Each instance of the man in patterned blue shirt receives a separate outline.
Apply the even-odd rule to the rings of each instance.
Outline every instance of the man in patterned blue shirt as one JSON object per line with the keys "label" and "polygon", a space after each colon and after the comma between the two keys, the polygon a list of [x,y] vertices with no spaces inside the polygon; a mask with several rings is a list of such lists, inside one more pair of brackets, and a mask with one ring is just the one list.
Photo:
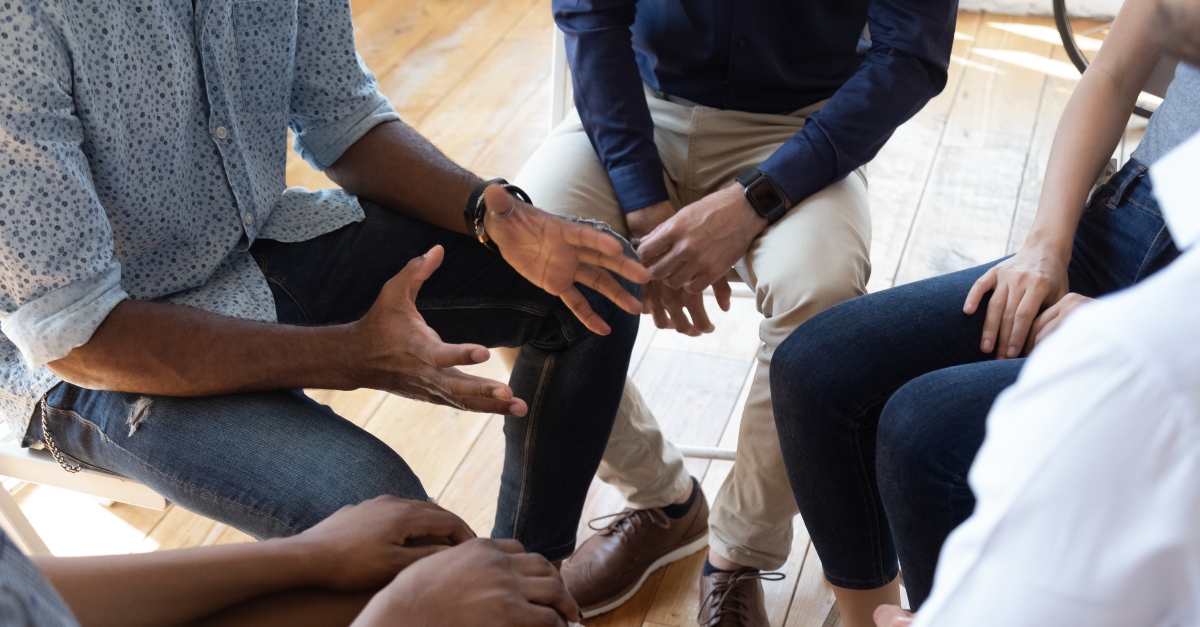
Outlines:
{"label": "man in patterned blue shirt", "polygon": [[[384,494],[425,500],[423,485],[387,445],[298,392],[300,388],[372,388],[467,410],[505,414],[506,458],[494,535],[515,538],[554,561],[571,554],[583,501],[616,413],[637,325],[637,284],[649,278],[620,241],[594,226],[552,217],[460,168],[399,120],[355,51],[349,5],[341,0],[93,1],[13,0],[0,6],[0,245],[0,411],[28,446],[46,446],[66,469],[97,467],[139,480],[179,504],[261,538],[299,533],[347,504]],[[295,149],[346,191],[284,190],[287,128],[295,132]],[[488,359],[487,346],[523,346],[510,385],[466,375],[455,368]],[[462,217],[470,204],[473,236]]]}

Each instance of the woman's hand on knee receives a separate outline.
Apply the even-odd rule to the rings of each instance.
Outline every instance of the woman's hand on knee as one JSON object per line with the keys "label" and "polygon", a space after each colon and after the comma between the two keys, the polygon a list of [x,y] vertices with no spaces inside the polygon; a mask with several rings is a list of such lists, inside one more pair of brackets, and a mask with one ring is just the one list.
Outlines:
{"label": "woman's hand on knee", "polygon": [[1015,255],[995,265],[976,281],[969,292],[963,307],[964,314],[974,315],[988,292],[992,294],[987,306],[980,348],[983,353],[994,353],[997,360],[1018,357],[1024,349],[1034,321],[1043,309],[1059,301],[1068,291],[1067,263],[1056,252],[1040,247],[1026,247]]}
{"label": "woman's hand on knee", "polygon": [[460,517],[432,503],[402,499],[387,494],[355,505],[345,506],[318,524],[296,536],[278,541],[290,543],[299,553],[311,576],[313,585],[340,591],[352,592],[373,589],[384,585],[398,573],[418,560],[475,538],[475,534]]}

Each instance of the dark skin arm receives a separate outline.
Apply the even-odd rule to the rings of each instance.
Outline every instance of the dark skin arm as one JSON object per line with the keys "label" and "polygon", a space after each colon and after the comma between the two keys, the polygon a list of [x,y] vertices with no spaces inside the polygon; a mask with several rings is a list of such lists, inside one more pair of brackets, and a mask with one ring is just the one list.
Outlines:
{"label": "dark skin arm", "polygon": [[[388,583],[396,574],[418,560],[474,538],[473,532],[459,517],[431,503],[382,496],[341,510],[300,535],[261,542],[122,555],[85,557],[34,557],[35,563],[60,594],[83,625],[129,627],[186,623],[250,600],[288,590],[320,589],[344,594],[343,599],[356,600],[350,593],[373,592]],[[323,597],[330,602],[340,597],[332,594]]]}
{"label": "dark skin arm", "polygon": [[[196,396],[270,389],[314,387],[332,389],[372,388],[475,411],[523,415],[527,406],[505,384],[463,374],[454,367],[484,362],[490,354],[482,345],[447,345],[426,325],[414,305],[417,292],[442,261],[442,249],[436,246],[429,254],[414,260],[385,286],[374,306],[362,320],[346,325],[308,328],[243,321],[173,305],[127,301],[113,309],[88,342],[47,366],[61,378],[86,388],[176,396]],[[632,313],[640,313],[640,303],[600,268],[609,269],[642,284],[650,278],[645,268],[625,257],[619,241],[584,226],[558,219],[527,205],[494,188],[487,193],[489,234],[505,248],[505,258],[526,278],[564,300],[595,333],[608,333],[607,325],[593,313],[573,285],[577,281],[593,287]],[[451,162],[416,132],[398,121],[377,126],[349,148],[327,173],[349,191],[417,219],[460,232],[466,231],[461,212],[479,179]],[[514,208],[507,219],[492,218]]]}

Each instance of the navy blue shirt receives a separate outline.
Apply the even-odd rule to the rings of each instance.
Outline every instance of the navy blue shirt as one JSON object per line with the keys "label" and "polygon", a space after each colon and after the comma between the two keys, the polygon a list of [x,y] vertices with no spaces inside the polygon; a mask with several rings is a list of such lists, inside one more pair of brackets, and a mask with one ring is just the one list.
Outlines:
{"label": "navy blue shirt", "polygon": [[[957,0],[552,0],[555,20],[566,36],[567,55],[573,74],[576,105],[586,130],[612,180],[622,209],[629,212],[668,199],[642,85],[709,107],[765,113],[788,113],[827,99],[824,108],[809,116],[803,129],[759,166],[797,203],[871,160],[898,126],[911,117],[945,86],[957,12]],[[862,41],[864,26],[869,26],[870,44]]]}

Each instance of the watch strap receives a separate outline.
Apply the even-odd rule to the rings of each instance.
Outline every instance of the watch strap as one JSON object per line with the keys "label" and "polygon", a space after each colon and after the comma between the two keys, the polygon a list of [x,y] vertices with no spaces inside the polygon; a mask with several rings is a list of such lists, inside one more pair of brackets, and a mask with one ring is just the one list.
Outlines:
{"label": "watch strap", "polygon": [[756,168],[750,168],[737,177],[736,181],[742,185],[748,202],[757,214],[772,224],[782,218],[793,205],[787,195],[771,177]]}

